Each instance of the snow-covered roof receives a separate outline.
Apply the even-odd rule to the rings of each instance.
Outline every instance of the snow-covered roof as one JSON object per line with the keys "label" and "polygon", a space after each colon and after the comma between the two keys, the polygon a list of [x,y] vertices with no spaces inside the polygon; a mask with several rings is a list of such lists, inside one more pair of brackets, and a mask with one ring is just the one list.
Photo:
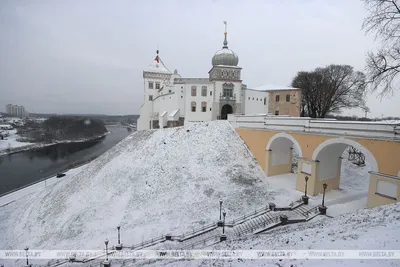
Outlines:
{"label": "snow-covered roof", "polygon": [[153,62],[148,66],[148,68],[144,70],[148,72],[165,73],[172,74],[172,72],[167,69],[167,68],[159,56],[158,55],[154,58]]}
{"label": "snow-covered roof", "polygon": [[276,85],[271,84],[267,84],[260,86],[251,89],[261,91],[272,91],[289,90],[299,90],[299,88],[296,88],[289,86]]}
{"label": "snow-covered roof", "polygon": [[173,110],[169,115],[169,116],[173,116],[172,117],[176,115],[176,114],[179,110],[178,108],[177,110]]}

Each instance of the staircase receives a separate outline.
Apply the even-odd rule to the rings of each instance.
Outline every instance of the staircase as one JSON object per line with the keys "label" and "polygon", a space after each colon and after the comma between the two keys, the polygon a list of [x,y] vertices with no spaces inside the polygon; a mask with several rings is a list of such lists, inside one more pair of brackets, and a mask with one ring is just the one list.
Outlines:
{"label": "staircase", "polygon": [[[282,225],[294,223],[305,222],[310,220],[320,214],[317,206],[305,205],[299,200],[293,202],[287,207],[273,208],[271,206],[257,209],[247,214],[225,223],[225,233],[230,240],[229,236],[240,237],[244,235],[261,233]],[[203,248],[221,242],[220,237],[222,233],[222,228],[218,227],[217,223],[211,223],[200,228],[183,234],[179,236],[164,235],[130,246],[123,246],[123,249],[139,250],[159,244],[168,240],[174,242],[179,242],[178,249],[188,249]],[[98,257],[90,259],[82,259],[84,263],[78,266],[92,267],[99,266],[103,260]],[[50,260],[46,266],[56,267],[69,262],[68,260]]]}

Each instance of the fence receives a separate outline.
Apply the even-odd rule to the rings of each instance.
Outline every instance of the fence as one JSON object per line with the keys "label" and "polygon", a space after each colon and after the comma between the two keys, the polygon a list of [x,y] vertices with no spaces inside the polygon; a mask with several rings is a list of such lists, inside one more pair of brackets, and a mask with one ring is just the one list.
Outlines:
{"label": "fence", "polygon": [[234,235],[240,236],[244,234],[255,232],[253,231],[261,228],[261,227],[265,228],[269,225],[276,224],[280,222],[280,215],[279,215],[259,223],[254,224],[256,225],[252,225],[249,227],[245,227],[240,231],[236,232],[236,234]]}
{"label": "fence", "polygon": [[230,121],[234,128],[247,128],[266,129],[290,132],[304,132],[322,134],[332,134],[340,136],[353,136],[375,138],[387,140],[400,140],[400,125],[380,122],[341,121],[339,121],[332,119],[316,119],[305,117],[285,117],[277,116],[255,115],[239,115],[229,114],[228,119]]}

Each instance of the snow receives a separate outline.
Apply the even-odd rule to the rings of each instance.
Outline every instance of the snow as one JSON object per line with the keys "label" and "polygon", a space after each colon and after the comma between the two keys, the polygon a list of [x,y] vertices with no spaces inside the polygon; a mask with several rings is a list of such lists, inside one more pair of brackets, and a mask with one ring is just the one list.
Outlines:
{"label": "snow", "polygon": [[158,57],[159,61],[158,63],[156,59],[153,60],[153,61],[148,67],[145,71],[152,72],[160,73],[164,73],[171,74],[171,73],[166,67],[160,57]]}
{"label": "snow", "polygon": [[[261,168],[228,122],[222,120],[205,123],[189,123],[183,127],[135,132],[111,149],[90,163],[58,180],[50,179],[46,187],[41,183],[0,198],[0,249],[19,249],[27,245],[32,249],[102,249],[104,240],[108,237],[111,246],[116,244],[116,226],[121,225],[123,245],[130,245],[168,233],[176,235],[216,221],[218,217],[220,199],[224,200],[223,208],[227,211],[227,221],[273,202],[282,207],[299,198],[304,193],[295,190],[296,174],[285,174],[266,178]],[[215,246],[210,249],[397,249],[399,240],[400,203],[365,210],[369,182],[368,175],[369,165],[359,167],[347,161],[347,151],[343,155],[340,189],[326,192],[325,202],[328,207],[327,214],[335,218],[319,216],[309,222],[281,227],[261,235],[232,240]],[[155,262],[154,266],[244,266],[254,265],[273,266],[361,266],[368,266],[389,265],[391,261],[357,260],[281,260],[245,260],[224,262],[216,260],[170,261]],[[310,196],[310,205],[321,204],[322,195]],[[295,153],[293,162],[298,161]],[[118,260],[112,263],[118,267]],[[128,261],[124,266],[130,266]]]}
{"label": "snow", "polygon": [[116,242],[116,225],[122,226],[124,244],[133,244],[168,233],[178,234],[218,220],[219,200],[224,200],[224,208],[227,212],[227,219],[232,219],[257,208],[264,206],[270,201],[287,205],[294,200],[285,190],[271,191],[263,173],[254,159],[249,153],[243,142],[228,122],[224,121],[206,123],[191,123],[184,127],[165,129],[154,131],[141,131],[133,133],[117,145],[90,163],[81,172],[39,192],[31,194],[0,208],[0,227],[2,234],[0,238],[0,249],[18,248],[24,245],[39,249],[67,249],[71,248],[90,249],[102,248],[104,239],[109,237],[111,244]]}
{"label": "snow", "polygon": [[267,84],[253,88],[252,89],[252,90],[263,91],[272,91],[289,90],[299,90],[298,88],[294,88],[289,86],[285,86],[269,84]]}
{"label": "snow", "polygon": [[[313,220],[306,223],[290,225],[277,228],[267,233],[242,239],[230,240],[206,249],[231,250],[332,250],[338,249],[341,250],[375,250],[379,249],[388,250],[396,250],[399,248],[400,236],[399,228],[400,224],[400,203],[396,203],[371,209],[366,209],[360,210],[356,213],[350,213],[344,214],[334,219],[320,216]],[[316,267],[323,266],[327,267],[334,266],[346,266],[350,267],[367,266],[399,266],[399,260],[365,260],[360,259],[344,260],[327,260],[287,259],[265,260],[249,260],[242,259],[229,261],[215,260],[201,260],[161,261],[145,266],[172,266],[176,267],[185,266],[230,266],[234,267],[245,266],[268,266],[272,267],[281,266],[299,266]],[[126,266],[135,266],[127,264]]]}
{"label": "snow", "polygon": [[1,140],[0,138],[0,151],[10,148],[10,149],[20,147],[28,146],[33,144],[34,143],[24,142],[20,142],[15,139],[17,139],[21,137],[16,134],[17,132],[17,130],[8,130],[9,136],[5,137],[4,140]]}

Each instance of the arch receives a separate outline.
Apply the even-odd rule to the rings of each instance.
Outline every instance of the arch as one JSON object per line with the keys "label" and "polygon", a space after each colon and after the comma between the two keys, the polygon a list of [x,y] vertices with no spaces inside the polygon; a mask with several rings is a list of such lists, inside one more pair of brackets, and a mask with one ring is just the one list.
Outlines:
{"label": "arch", "polygon": [[231,105],[227,104],[226,104],[222,106],[221,111],[221,118],[222,120],[226,120],[228,116],[228,114],[232,114],[233,113],[233,109]]}
{"label": "arch", "polygon": [[193,85],[192,87],[191,85],[191,96],[196,96],[197,94],[197,87]]}
{"label": "arch", "polygon": [[322,151],[327,147],[336,144],[342,144],[355,147],[363,153],[366,159],[370,166],[370,171],[378,172],[379,168],[378,169],[378,164],[375,158],[371,152],[368,149],[357,142],[353,140],[341,137],[339,138],[332,138],[325,141],[318,145],[316,149],[314,151],[312,155],[312,160],[317,160],[318,157],[321,151]]}
{"label": "arch", "polygon": [[271,148],[271,146],[274,141],[275,140],[279,138],[285,138],[291,140],[293,144],[296,150],[296,151],[299,155],[299,157],[303,157],[302,149],[301,149],[300,145],[296,139],[292,136],[291,135],[284,132],[280,132],[282,133],[275,134],[272,138],[271,137],[266,147],[266,150],[270,150]]}

